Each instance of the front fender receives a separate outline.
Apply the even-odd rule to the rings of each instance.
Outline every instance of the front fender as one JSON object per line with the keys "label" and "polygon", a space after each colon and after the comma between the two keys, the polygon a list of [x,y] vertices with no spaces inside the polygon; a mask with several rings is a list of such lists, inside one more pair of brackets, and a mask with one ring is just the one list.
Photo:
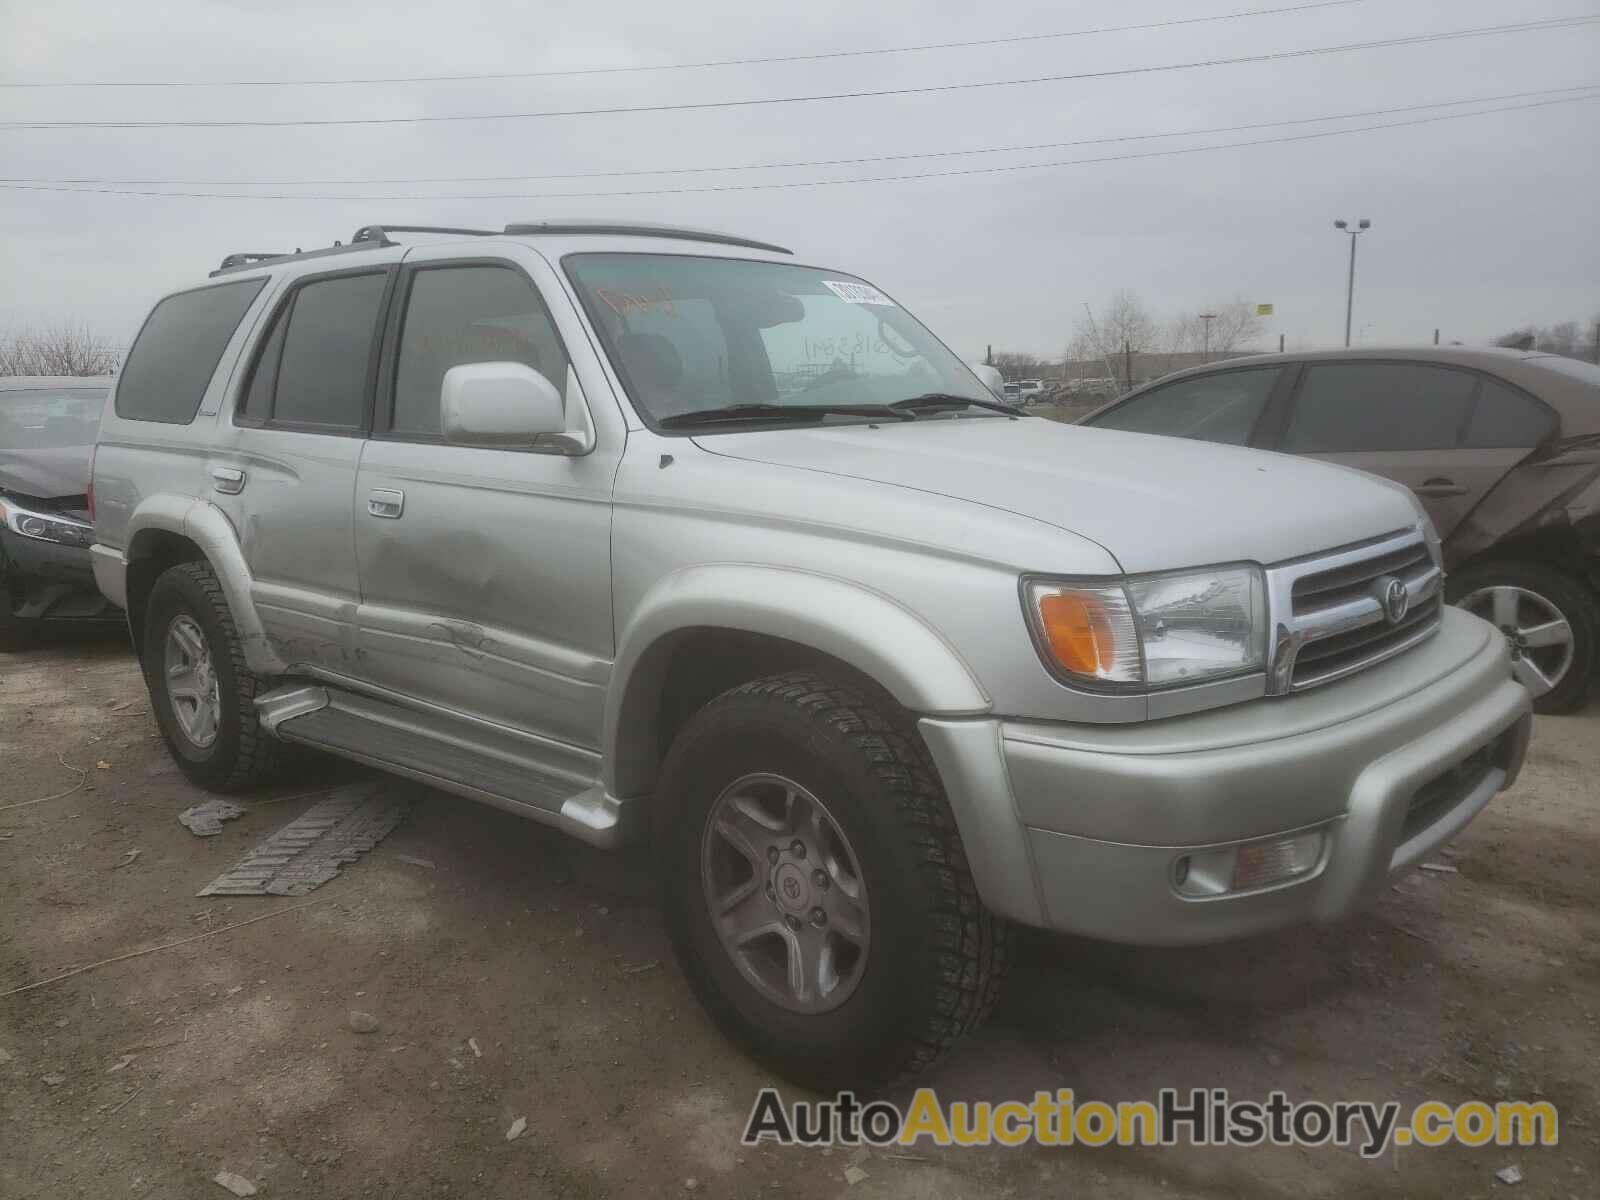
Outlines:
{"label": "front fender", "polygon": [[851,665],[877,682],[905,708],[918,715],[969,716],[988,712],[992,701],[953,646],[931,626],[891,597],[854,583],[799,569],[737,564],[718,564],[686,568],[660,579],[637,606],[623,631],[606,705],[603,738],[607,791],[622,798],[648,791],[663,749],[658,743],[655,717],[677,637],[696,630],[717,629],[767,635],[802,645]]}
{"label": "front fender", "polygon": [[151,553],[155,547],[150,532],[159,531],[182,536],[197,546],[208,561],[223,590],[250,669],[258,675],[269,676],[286,673],[287,665],[266,635],[251,595],[252,579],[234,528],[221,510],[201,499],[158,493],[141,501],[128,521],[125,556],[129,564]]}

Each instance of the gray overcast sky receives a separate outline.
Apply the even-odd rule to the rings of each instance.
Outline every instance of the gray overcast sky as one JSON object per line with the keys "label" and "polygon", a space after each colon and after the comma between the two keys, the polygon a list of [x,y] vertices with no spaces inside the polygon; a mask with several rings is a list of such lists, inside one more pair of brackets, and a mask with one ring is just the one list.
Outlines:
{"label": "gray overcast sky", "polygon": [[[802,259],[863,274],[896,295],[967,356],[986,345],[1059,355],[1082,308],[1127,287],[1164,317],[1238,296],[1277,305],[1266,330],[1296,346],[1332,345],[1342,334],[1346,245],[1330,221],[1371,217],[1357,267],[1356,334],[1365,343],[1453,339],[1483,342],[1518,324],[1593,319],[1600,311],[1600,100],[1294,143],[931,180],[778,190],[572,199],[237,200],[0,190],[0,326],[77,317],[126,342],[155,296],[203,276],[227,251],[322,246],[370,221],[488,224],[547,216],[623,216],[737,230],[794,246]],[[611,171],[932,152],[1230,126],[1600,83],[1600,24],[1268,62],[938,94],[710,110],[427,125],[242,129],[0,129],[0,175],[13,179],[359,180]],[[763,8],[744,0],[389,3],[369,6],[254,0],[229,3],[0,0],[0,81],[276,79],[531,71],[798,54],[1055,32],[1284,6],[1306,0],[1132,0],[1117,4],[888,0]],[[0,89],[0,121],[289,119],[453,114],[624,106],[919,86],[1187,62],[1597,12],[1594,0],[1366,0],[1344,6],[1170,28],[984,47],[755,66],[481,82],[265,88]],[[824,179],[1043,162],[1308,132],[1301,128],[915,162],[628,179],[262,188],[278,193],[548,193]]]}

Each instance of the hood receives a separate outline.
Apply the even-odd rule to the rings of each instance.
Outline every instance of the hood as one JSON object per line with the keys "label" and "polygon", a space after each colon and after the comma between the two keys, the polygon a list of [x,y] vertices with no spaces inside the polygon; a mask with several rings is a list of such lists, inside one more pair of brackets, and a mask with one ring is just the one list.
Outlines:
{"label": "hood", "polygon": [[877,482],[969,501],[1053,525],[1099,543],[1131,574],[1243,560],[1271,564],[1406,528],[1420,519],[1409,493],[1397,484],[1346,468],[1283,455],[1175,438],[1067,425],[1040,418],[1011,420],[973,418],[723,434],[696,438],[697,444],[714,455]]}
{"label": "hood", "polygon": [[82,496],[87,489],[91,445],[18,450],[0,449],[0,490],[41,499]]}

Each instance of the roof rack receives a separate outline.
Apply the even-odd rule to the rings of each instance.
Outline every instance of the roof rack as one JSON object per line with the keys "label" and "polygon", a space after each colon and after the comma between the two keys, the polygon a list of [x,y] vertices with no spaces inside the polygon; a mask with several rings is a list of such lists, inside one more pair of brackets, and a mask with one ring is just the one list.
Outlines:
{"label": "roof rack", "polygon": [[243,252],[226,255],[216,270],[209,273],[211,277],[228,272],[280,261],[301,260],[324,256],[384,248],[396,245],[387,235],[392,232],[456,234],[478,236],[495,236],[495,231],[453,227],[416,225],[372,224],[358,228],[348,243],[335,242],[332,246],[310,251],[279,252],[267,253]]}
{"label": "roof rack", "polygon": [[375,243],[380,246],[388,246],[396,244],[388,239],[387,234],[391,232],[402,233],[434,233],[476,236],[497,236],[497,231],[469,228],[422,225],[373,224],[360,227],[351,238],[351,243]]}
{"label": "roof rack", "polygon": [[374,244],[368,243],[348,245],[336,242],[333,246],[309,251],[296,250],[292,252],[262,253],[236,253],[225,256],[219,267],[209,273],[210,277],[283,261],[294,261],[379,248]]}
{"label": "roof rack", "polygon": [[[786,247],[736,235],[678,226],[579,219],[565,219],[509,224],[503,229],[505,235],[622,235],[663,237],[750,248],[788,255],[794,253]],[[211,277],[270,263],[311,258],[391,247],[397,244],[388,237],[389,233],[428,233],[471,236],[499,236],[499,231],[449,226],[387,224],[368,224],[357,229],[348,244],[335,242],[332,246],[311,251],[275,252],[237,252],[226,255],[217,269],[209,273]]]}
{"label": "roof rack", "polygon": [[684,227],[656,224],[577,219],[553,220],[508,224],[503,232],[508,235],[553,234],[657,236],[744,247],[791,255],[793,251],[786,247],[736,235]]}

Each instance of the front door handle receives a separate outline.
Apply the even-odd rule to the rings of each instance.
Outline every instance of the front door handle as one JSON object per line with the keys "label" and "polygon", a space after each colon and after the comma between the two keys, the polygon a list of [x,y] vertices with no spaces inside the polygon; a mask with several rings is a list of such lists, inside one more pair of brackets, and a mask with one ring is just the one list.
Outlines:
{"label": "front door handle", "polygon": [[376,517],[396,520],[402,516],[404,503],[404,492],[393,489],[373,489],[369,494],[367,505],[369,514]]}
{"label": "front door handle", "polygon": [[1465,495],[1469,489],[1464,486],[1456,484],[1453,480],[1445,477],[1435,477],[1424,481],[1421,485],[1414,489],[1417,495],[1428,497],[1451,497]]}
{"label": "front door handle", "polygon": [[245,472],[241,469],[222,466],[214,466],[210,468],[213,489],[220,493],[231,495],[239,494],[244,488],[246,480]]}

